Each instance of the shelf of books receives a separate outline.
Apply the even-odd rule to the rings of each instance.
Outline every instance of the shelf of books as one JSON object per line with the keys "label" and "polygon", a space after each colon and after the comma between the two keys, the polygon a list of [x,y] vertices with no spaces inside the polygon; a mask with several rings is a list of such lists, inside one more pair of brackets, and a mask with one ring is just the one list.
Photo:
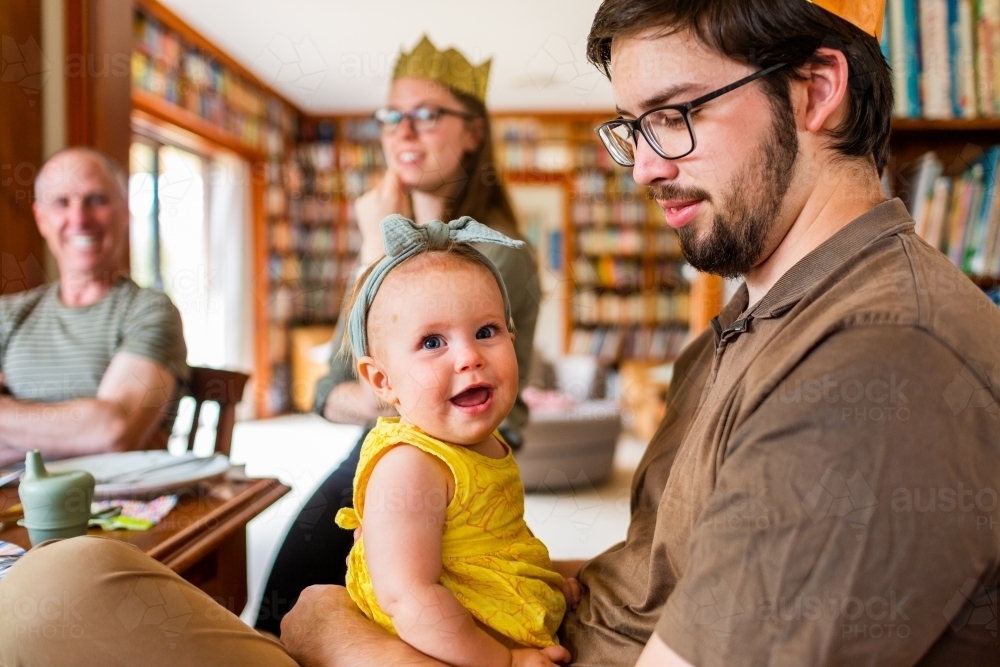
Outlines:
{"label": "shelf of books", "polygon": [[554,116],[501,116],[495,122],[499,161],[506,178],[512,181],[550,181],[562,183],[566,191],[568,220],[564,235],[564,295],[566,328],[563,348],[570,354],[593,354],[609,365],[626,360],[661,361],[675,358],[689,333],[690,289],[680,270],[683,264],[676,235],[657,221],[661,218],[626,169],[615,166],[597,138],[593,129],[604,117],[578,115]]}
{"label": "shelf of books", "polygon": [[1000,304],[1000,193],[998,189],[1000,158],[1000,3],[996,0],[888,0],[881,48],[892,66],[895,101],[892,142],[892,160],[883,180],[888,194],[902,198],[914,219],[917,233],[942,252]]}
{"label": "shelf of books", "polygon": [[131,61],[133,100],[156,115],[169,114],[169,121],[230,148],[262,156],[282,154],[285,143],[295,134],[298,114],[295,109],[236,66],[227,65],[215,52],[170,20],[172,16],[154,3],[140,2],[135,10],[133,51]]}
{"label": "shelf of books", "polygon": [[283,194],[288,202],[278,215],[269,217],[269,323],[271,346],[272,381],[269,410],[273,413],[287,412],[292,406],[291,333],[293,328],[336,324],[343,298],[350,285],[361,240],[354,214],[353,201],[370,187],[374,174],[381,169],[382,161],[377,130],[367,118],[302,119],[296,145],[283,164]]}

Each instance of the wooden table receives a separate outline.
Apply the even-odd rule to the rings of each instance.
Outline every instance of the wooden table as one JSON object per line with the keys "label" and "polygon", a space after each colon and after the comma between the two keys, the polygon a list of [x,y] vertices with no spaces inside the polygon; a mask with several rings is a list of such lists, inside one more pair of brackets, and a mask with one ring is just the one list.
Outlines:
{"label": "wooden table", "polygon": [[[228,480],[221,479],[174,492],[179,496],[178,504],[161,522],[148,531],[104,531],[98,528],[89,529],[88,534],[105,536],[131,543],[199,587],[235,614],[240,614],[247,602],[246,524],[291,489],[275,479]],[[19,503],[16,485],[0,489],[0,516],[5,521],[0,540],[30,548],[27,530],[8,518],[4,511]]]}

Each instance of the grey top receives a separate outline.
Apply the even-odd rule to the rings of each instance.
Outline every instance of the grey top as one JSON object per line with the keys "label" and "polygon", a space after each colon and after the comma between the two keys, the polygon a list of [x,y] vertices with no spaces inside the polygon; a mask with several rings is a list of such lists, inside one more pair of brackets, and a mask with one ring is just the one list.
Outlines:
{"label": "grey top", "polygon": [[[502,277],[508,294],[516,334],[514,346],[519,368],[519,389],[524,388],[530,366],[535,328],[541,296],[541,291],[534,252],[528,244],[520,248],[510,248],[491,243],[475,243],[471,245],[494,264]],[[330,361],[330,372],[317,382],[314,411],[321,416],[329,394],[340,383],[357,380],[356,371],[351,361],[338,353],[345,333],[344,324],[348,314],[342,311],[334,335],[335,346]],[[520,432],[528,420],[528,408],[519,395],[503,426]],[[493,229],[515,239],[521,238],[515,227],[508,219],[497,217],[482,222]]]}
{"label": "grey top", "polygon": [[[29,291],[0,298],[0,371],[3,375],[3,384],[13,397],[24,401],[57,402],[96,396],[99,385],[113,357],[119,352],[128,352],[151,360],[169,369],[179,379],[177,395],[183,393],[183,384],[189,377],[180,314],[167,295],[157,291],[141,288],[129,279],[122,279],[100,301],[87,307],[68,307],[60,301],[58,283],[45,285]],[[173,422],[173,410],[168,410],[169,418],[161,425],[168,435]]]}

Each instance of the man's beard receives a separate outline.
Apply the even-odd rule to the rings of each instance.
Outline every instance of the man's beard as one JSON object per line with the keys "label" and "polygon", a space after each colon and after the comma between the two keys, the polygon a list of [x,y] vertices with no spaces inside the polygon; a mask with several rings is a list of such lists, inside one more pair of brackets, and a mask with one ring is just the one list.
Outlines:
{"label": "man's beard", "polygon": [[[690,265],[700,271],[731,278],[745,275],[762,260],[770,233],[774,226],[792,179],[798,147],[794,118],[789,103],[773,102],[774,120],[770,132],[748,163],[736,172],[731,187],[722,197],[707,237],[699,238],[693,224],[677,229],[683,255]],[[711,201],[712,197],[704,190],[667,184],[648,187],[647,198],[662,200],[698,200]]]}

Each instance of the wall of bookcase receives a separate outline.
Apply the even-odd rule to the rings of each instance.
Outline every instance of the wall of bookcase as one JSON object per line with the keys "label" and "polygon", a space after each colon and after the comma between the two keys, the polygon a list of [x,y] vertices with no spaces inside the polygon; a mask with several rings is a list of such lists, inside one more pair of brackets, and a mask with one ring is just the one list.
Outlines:
{"label": "wall of bookcase", "polygon": [[378,141],[378,129],[370,118],[302,118],[297,144],[288,153],[282,166],[284,207],[268,218],[267,246],[270,305],[267,315],[270,366],[272,379],[266,408],[268,414],[278,414],[296,407],[307,410],[311,388],[302,384],[305,380],[292,374],[292,337],[295,329],[329,327],[336,323],[343,298],[349,285],[361,239],[354,215],[353,201],[372,186],[374,177],[382,168],[382,156]]}
{"label": "wall of bookcase", "polygon": [[997,2],[920,0],[890,0],[887,4],[881,48],[892,69],[895,100],[892,142],[892,162],[884,181],[887,191],[903,199],[915,220],[917,233],[944,253],[982,288],[995,289],[1000,277],[1000,131],[1000,6]]}
{"label": "wall of bookcase", "polygon": [[917,231],[930,243],[946,254],[981,288],[991,290],[1000,285],[1000,184],[997,160],[1000,153],[1000,119],[944,120],[894,119],[891,143],[892,157],[885,181],[893,195],[903,199],[917,223]]}

